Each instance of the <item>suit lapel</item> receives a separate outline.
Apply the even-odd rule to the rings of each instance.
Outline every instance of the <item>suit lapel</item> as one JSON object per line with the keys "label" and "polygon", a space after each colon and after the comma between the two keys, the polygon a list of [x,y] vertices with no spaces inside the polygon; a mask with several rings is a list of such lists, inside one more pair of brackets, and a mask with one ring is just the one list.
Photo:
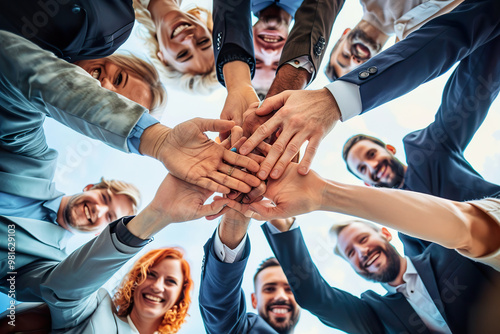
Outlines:
{"label": "suit lapel", "polygon": [[415,311],[408,302],[404,296],[400,293],[386,295],[381,299],[385,304],[392,312],[393,315],[399,318],[400,322],[404,324],[407,328],[410,333],[431,334],[429,330]]}
{"label": "suit lapel", "polygon": [[431,298],[434,302],[436,306],[444,320],[448,323],[445,312],[444,305],[441,299],[439,289],[437,283],[437,279],[429,257],[430,257],[429,253],[424,253],[411,259]]}

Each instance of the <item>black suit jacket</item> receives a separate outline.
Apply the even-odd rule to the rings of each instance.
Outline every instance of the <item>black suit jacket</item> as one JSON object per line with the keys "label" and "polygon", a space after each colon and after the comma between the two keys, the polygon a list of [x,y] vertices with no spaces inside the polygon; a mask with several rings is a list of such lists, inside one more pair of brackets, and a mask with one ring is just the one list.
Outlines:
{"label": "black suit jacket", "polygon": [[[304,242],[300,229],[294,229],[285,233],[272,234],[265,223],[262,227],[272,249],[283,269],[299,305],[314,314],[326,325],[351,333],[410,333],[421,334],[430,332],[403,295],[399,293],[382,296],[372,291],[367,291],[359,298],[339,289],[330,286],[321,276],[313,262]],[[470,329],[474,324],[472,317],[475,306],[480,303],[483,295],[492,291],[499,291],[500,273],[489,267],[474,262],[462,256],[455,251],[446,249],[433,243],[421,254],[411,259],[436,306],[454,334],[471,333]]]}

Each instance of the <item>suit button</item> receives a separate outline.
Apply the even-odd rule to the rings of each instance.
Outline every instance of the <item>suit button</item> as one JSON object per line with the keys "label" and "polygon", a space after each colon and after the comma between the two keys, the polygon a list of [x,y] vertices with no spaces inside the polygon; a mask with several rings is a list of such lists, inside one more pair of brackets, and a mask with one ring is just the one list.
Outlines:
{"label": "suit button", "polygon": [[378,72],[378,68],[376,66],[372,66],[367,69],[367,70],[369,74],[374,74]]}
{"label": "suit button", "polygon": [[72,11],[74,14],[78,14],[81,10],[81,7],[79,5],[75,4],[76,5],[73,5]]}
{"label": "suit button", "polygon": [[370,75],[371,74],[367,71],[361,71],[363,72],[359,72],[358,77],[359,79],[363,80],[369,77]]}

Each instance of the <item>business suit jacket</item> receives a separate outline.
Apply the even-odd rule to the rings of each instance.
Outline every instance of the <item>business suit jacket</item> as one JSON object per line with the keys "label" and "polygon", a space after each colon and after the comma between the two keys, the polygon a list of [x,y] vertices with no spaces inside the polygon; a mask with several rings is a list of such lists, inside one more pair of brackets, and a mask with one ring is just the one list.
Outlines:
{"label": "business suit jacket", "polygon": [[[140,251],[143,247],[133,247],[125,245],[118,240],[114,231],[115,226],[120,220],[114,222],[106,227],[101,234],[67,256],[58,251],[58,243],[57,236],[51,237],[48,231],[43,237],[32,234],[28,243],[24,244],[24,233],[32,233],[23,230],[23,219],[11,218],[7,221],[5,217],[0,217],[0,228],[5,223],[16,223],[16,267],[19,260],[34,257],[37,262],[30,263],[17,270],[16,281],[16,294],[23,293],[27,291],[38,297],[37,301],[44,301],[50,308],[53,329],[57,332],[66,333],[130,333],[130,328],[126,320],[119,318],[114,312],[115,308],[106,290],[99,288],[105,283],[130,259]],[[2,278],[1,287],[2,292],[6,292],[7,287]],[[31,251],[21,250],[22,244],[29,245]],[[4,250],[4,241],[0,239],[0,247]]]}
{"label": "business suit jacket", "polygon": [[132,30],[135,16],[131,0],[51,0],[47,1],[31,0],[23,0],[18,2],[6,1],[0,2],[0,29],[11,31],[30,40],[42,48],[51,51],[57,56],[71,62],[84,59],[92,59],[105,57],[110,55],[127,40]]}
{"label": "business suit jacket", "polygon": [[245,296],[241,286],[243,280],[243,276],[250,252],[250,242],[247,236],[243,257],[240,261],[233,263],[225,263],[220,261],[214,252],[213,245],[213,235],[204,246],[205,254],[202,269],[199,298],[199,304],[202,317],[207,333],[214,334],[274,334],[278,333],[268,325],[266,321],[256,314],[246,312]]}
{"label": "business suit jacket", "polygon": [[[231,1],[227,0],[213,0],[213,17],[214,25],[213,29],[214,55],[218,79],[220,83],[224,85],[224,80],[222,72],[225,63],[235,60],[245,61],[249,65],[252,78],[254,74],[255,66],[250,8],[250,0]],[[295,15],[295,22],[283,50],[279,66],[286,62],[302,56],[308,56],[314,66],[316,74],[324,54],[336,16],[342,7],[344,0],[304,0]]]}
{"label": "business suit jacket", "polygon": [[[498,18],[500,14],[500,2],[493,0],[466,0],[451,12],[435,18],[411,34],[407,38],[374,57],[353,71],[337,79],[358,85],[362,104],[362,113],[372,109],[409,92],[423,83],[433,79],[444,73],[457,62],[470,55],[479,47],[495,39],[500,33]],[[369,72],[367,77],[358,75],[365,71]],[[372,71],[367,70],[374,67]]]}
{"label": "business suit jacket", "polygon": [[[265,223],[262,227],[272,249],[283,269],[299,305],[314,314],[326,325],[351,333],[431,333],[401,293],[389,294],[382,296],[372,291],[365,292],[359,298],[339,289],[330,286],[321,276],[314,264],[304,242],[300,229],[294,229],[285,233],[272,234]],[[424,253],[411,259],[432,299],[452,332],[456,334],[466,333],[474,323],[471,317],[475,305],[481,302],[481,294],[493,289],[499,290],[500,273],[491,268],[474,262],[461,256],[455,251],[433,244],[426,249]]]}
{"label": "business suit jacket", "polygon": [[42,125],[47,115],[77,131],[123,151],[128,151],[127,137],[141,116],[147,109],[113,92],[101,88],[98,82],[80,68],[59,59],[49,52],[41,49],[32,43],[16,35],[0,30],[0,108],[0,191],[31,198],[44,200],[53,199],[61,195],[52,182],[56,166],[57,152],[47,146]]}

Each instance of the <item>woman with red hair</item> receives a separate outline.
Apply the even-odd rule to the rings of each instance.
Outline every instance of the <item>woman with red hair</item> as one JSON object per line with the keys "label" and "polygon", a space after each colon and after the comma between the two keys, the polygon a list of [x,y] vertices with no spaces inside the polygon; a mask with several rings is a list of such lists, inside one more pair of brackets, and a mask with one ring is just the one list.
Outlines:
{"label": "woman with red hair", "polygon": [[118,316],[126,318],[132,329],[136,329],[140,333],[158,333],[165,334],[176,333],[185,321],[191,300],[190,294],[193,284],[190,274],[190,268],[188,262],[183,258],[183,254],[179,249],[173,248],[151,250],[141,257],[123,279],[119,288],[115,295],[114,300]]}

